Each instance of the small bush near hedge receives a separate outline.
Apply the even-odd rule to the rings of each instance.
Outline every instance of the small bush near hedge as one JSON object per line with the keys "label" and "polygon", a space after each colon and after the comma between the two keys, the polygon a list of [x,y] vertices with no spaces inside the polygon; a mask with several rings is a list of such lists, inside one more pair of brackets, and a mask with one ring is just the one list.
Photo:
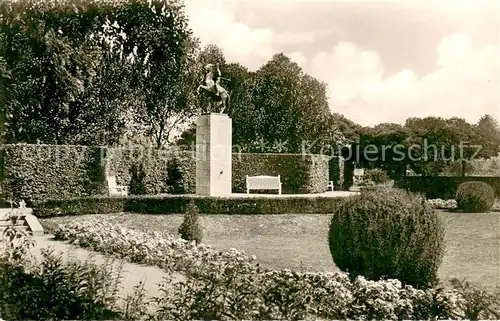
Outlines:
{"label": "small bush near hedge", "polygon": [[327,197],[281,197],[277,198],[261,197],[228,198],[208,197],[202,197],[194,195],[169,195],[167,196],[134,196],[125,198],[111,197],[89,197],[58,200],[48,200],[35,204],[34,213],[37,217],[50,217],[62,215],[104,214],[126,212],[156,214],[185,213],[192,199],[201,213],[206,214],[329,214],[343,201],[342,197],[335,198]]}
{"label": "small bush near hedge", "polygon": [[363,178],[374,183],[375,184],[383,184],[389,182],[390,179],[387,173],[383,169],[376,168],[372,169],[367,169]]}
{"label": "small bush near hedge", "polygon": [[349,198],[338,208],[332,217],[329,234],[329,246],[335,264],[343,271],[349,271],[351,275],[356,276],[361,275],[374,280],[385,278],[396,278],[404,283],[419,287],[425,287],[435,284],[437,280],[437,272],[444,253],[444,229],[435,211],[420,197],[397,189],[387,189],[382,191],[368,191]]}
{"label": "small bush near hedge", "polygon": [[59,238],[106,253],[112,253],[136,262],[157,265],[169,271],[181,271],[190,277],[175,284],[170,278],[161,286],[161,294],[153,300],[158,305],[153,320],[190,320],[194,319],[229,320],[256,320],[351,319],[361,320],[384,319],[394,320],[409,319],[427,320],[432,319],[498,319],[498,299],[494,296],[470,287],[450,288],[434,288],[419,290],[395,280],[370,281],[360,276],[353,280],[345,273],[303,273],[286,270],[269,270],[260,268],[254,258],[234,249],[220,252],[205,245],[200,246],[156,232],[142,232],[105,222],[105,215],[87,220],[79,218],[60,226],[60,231],[56,234]]}
{"label": "small bush near hedge", "polygon": [[467,212],[480,213],[484,212],[488,212],[492,207],[494,203],[495,199],[494,191],[492,187],[488,184],[483,182],[477,181],[471,181],[460,184],[457,190],[456,195],[457,207],[461,210]]}

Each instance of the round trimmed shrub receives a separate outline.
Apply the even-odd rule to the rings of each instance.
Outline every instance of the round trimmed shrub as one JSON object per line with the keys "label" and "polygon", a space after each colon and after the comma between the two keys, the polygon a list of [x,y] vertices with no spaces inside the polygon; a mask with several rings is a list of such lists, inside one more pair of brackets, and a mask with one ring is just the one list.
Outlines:
{"label": "round trimmed shrub", "polygon": [[373,168],[375,169],[370,169],[366,171],[365,175],[365,179],[369,180],[376,184],[384,184],[390,181],[390,179],[386,172],[382,169],[378,168]]}
{"label": "round trimmed shrub", "polygon": [[495,196],[493,188],[488,184],[484,182],[478,181],[471,181],[460,184],[457,190],[456,195],[457,206],[460,210],[468,212],[477,213],[487,212],[491,209],[493,205],[495,200]]}
{"label": "round trimmed shrub", "polygon": [[437,274],[444,252],[444,229],[437,213],[422,197],[402,190],[390,188],[383,190],[368,191],[345,199],[340,207],[335,209],[331,222],[329,232],[329,247],[333,260],[338,268],[349,273],[352,278],[361,275],[368,279],[375,280],[387,278],[398,279],[405,284],[420,288],[424,288],[437,284]]}

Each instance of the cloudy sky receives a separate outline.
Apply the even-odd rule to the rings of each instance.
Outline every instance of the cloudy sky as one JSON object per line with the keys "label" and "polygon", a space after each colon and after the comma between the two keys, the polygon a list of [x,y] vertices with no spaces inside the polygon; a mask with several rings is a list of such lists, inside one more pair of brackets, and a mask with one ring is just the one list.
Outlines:
{"label": "cloudy sky", "polygon": [[402,0],[398,1],[356,0],[305,1],[289,0],[186,0],[186,8],[192,28],[203,44],[216,44],[222,48],[229,62],[238,62],[255,71],[275,54],[282,51],[303,67],[305,71],[328,84],[330,108],[363,125],[372,125],[383,122],[403,122],[406,118],[433,115],[444,117],[460,116],[474,123],[485,113],[499,118],[500,109],[500,0]]}

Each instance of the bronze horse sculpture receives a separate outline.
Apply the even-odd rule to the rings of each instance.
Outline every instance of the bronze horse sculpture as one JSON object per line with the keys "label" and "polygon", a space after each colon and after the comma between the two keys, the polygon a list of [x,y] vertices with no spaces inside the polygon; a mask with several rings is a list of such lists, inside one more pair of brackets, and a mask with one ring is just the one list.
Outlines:
{"label": "bronze horse sculpture", "polygon": [[210,110],[214,110],[220,106],[221,106],[220,114],[222,114],[229,105],[230,100],[230,96],[226,89],[220,85],[220,80],[225,79],[221,77],[221,73],[219,69],[218,65],[208,64],[204,67],[206,72],[204,79],[204,84],[198,86],[197,91],[199,94],[202,89],[210,95],[211,101],[211,106]]}

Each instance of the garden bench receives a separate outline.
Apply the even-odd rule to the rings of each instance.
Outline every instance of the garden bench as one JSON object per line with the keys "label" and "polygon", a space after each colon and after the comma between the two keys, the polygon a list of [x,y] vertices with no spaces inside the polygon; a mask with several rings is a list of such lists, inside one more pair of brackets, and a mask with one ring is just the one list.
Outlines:
{"label": "garden bench", "polygon": [[108,187],[109,191],[109,196],[128,196],[128,186],[123,186],[117,185],[115,176],[107,176]]}
{"label": "garden bench", "polygon": [[335,191],[334,190],[334,186],[333,181],[329,181],[327,186],[327,190]]}
{"label": "garden bench", "polygon": [[246,178],[247,194],[249,194],[251,190],[278,190],[278,192],[281,196],[282,190],[282,184],[280,180],[280,175],[276,176],[263,176],[265,175],[257,176],[248,176],[247,174]]}

